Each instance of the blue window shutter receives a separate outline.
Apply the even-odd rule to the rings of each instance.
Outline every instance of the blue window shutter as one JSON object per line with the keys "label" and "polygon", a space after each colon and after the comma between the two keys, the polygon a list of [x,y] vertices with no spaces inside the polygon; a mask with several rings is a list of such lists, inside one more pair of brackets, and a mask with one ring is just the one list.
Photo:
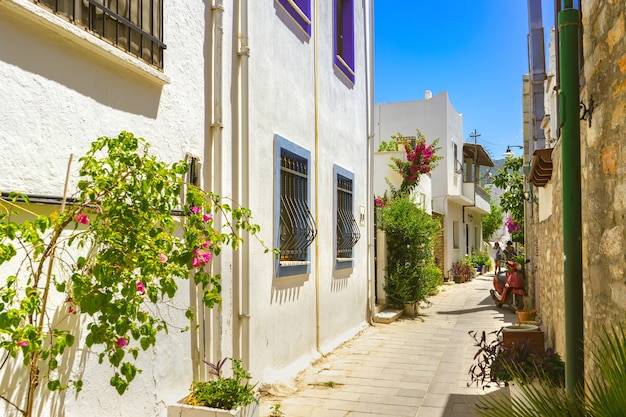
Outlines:
{"label": "blue window shutter", "polygon": [[302,29],[305,32],[310,36],[311,34],[311,0],[275,0],[286,12]]}
{"label": "blue window shutter", "polygon": [[355,82],[355,61],[354,28],[354,0],[334,0],[334,63],[341,72],[353,83]]}

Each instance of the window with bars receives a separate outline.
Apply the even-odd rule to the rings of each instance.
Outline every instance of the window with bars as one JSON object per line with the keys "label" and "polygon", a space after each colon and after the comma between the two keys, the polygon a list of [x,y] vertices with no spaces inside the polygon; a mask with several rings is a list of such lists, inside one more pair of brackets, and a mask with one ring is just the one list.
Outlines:
{"label": "window with bars", "polygon": [[276,247],[280,249],[280,256],[278,260],[277,276],[284,276],[308,273],[310,269],[310,246],[316,236],[317,232],[315,221],[309,209],[310,192],[309,179],[310,152],[277,135],[276,140],[276,164],[277,168],[276,177],[276,199],[275,204],[278,212],[277,227],[278,225]]}
{"label": "window with bars", "polygon": [[355,82],[354,25],[354,5],[353,0],[334,0],[334,51],[335,55],[334,59],[334,63],[339,70],[353,83]]}
{"label": "window with bars", "polygon": [[162,0],[34,0],[40,5],[80,27],[134,56],[159,69],[163,69],[163,54],[166,46],[163,42],[163,7]]}
{"label": "window with bars", "polygon": [[335,213],[336,235],[335,243],[336,247],[336,269],[349,268],[353,266],[353,249],[360,238],[360,233],[358,225],[353,214],[354,205],[353,200],[353,195],[354,177],[352,173],[340,167],[335,165],[334,169],[335,187]]}
{"label": "window with bars", "polygon": [[276,1],[304,32],[311,36],[311,0],[276,0]]}

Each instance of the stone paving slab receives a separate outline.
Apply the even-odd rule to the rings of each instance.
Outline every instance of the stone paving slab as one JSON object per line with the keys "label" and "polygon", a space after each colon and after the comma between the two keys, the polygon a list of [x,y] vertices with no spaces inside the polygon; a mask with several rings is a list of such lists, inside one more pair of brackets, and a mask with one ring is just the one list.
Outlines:
{"label": "stone paving slab", "polygon": [[417,318],[401,318],[389,324],[374,324],[300,374],[295,383],[299,391],[282,396],[262,395],[259,417],[269,417],[273,404],[278,404],[286,417],[474,417],[474,405],[480,396],[495,393],[497,388],[485,389],[467,386],[469,369],[476,349],[468,333],[470,330],[491,331],[515,322],[517,317],[509,310],[496,308],[489,294],[493,276],[482,275],[469,282],[442,286],[439,294],[430,298],[428,305],[423,305]]}

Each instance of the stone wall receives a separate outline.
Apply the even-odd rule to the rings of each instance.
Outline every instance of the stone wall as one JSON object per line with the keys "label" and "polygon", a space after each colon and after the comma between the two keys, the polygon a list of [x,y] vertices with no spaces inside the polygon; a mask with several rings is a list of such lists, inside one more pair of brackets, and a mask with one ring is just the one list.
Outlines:
{"label": "stone wall", "polygon": [[[624,132],[626,120],[626,2],[620,1],[582,0],[583,54],[583,72],[581,76],[581,101],[588,106],[592,95],[595,107],[590,121],[581,121],[581,149],[583,253],[584,328],[586,345],[585,364],[587,372],[592,369],[589,345],[597,336],[602,326],[623,321],[626,304],[626,280],[624,273],[626,266],[626,233],[624,225],[626,213],[626,144]],[[558,142],[552,154],[553,166],[552,178],[545,188],[536,193],[552,191],[552,207],[541,206],[541,197],[538,205],[532,204],[532,213],[528,213],[527,239],[531,239],[534,246],[529,284],[539,294],[540,312],[546,332],[546,343],[561,354],[565,353],[563,272],[561,143]],[[540,207],[544,214],[547,208],[550,215],[538,216]]]}
{"label": "stone wall", "polygon": [[563,356],[565,352],[564,316],[563,305],[564,296],[563,285],[563,233],[561,197],[562,186],[561,163],[561,145],[559,141],[552,153],[553,169],[551,180],[546,185],[544,191],[551,191],[556,198],[551,199],[548,216],[539,216],[539,204],[546,204],[546,199],[542,199],[536,189],[538,204],[527,204],[526,208],[532,211],[526,224],[528,237],[531,241],[529,246],[533,248],[533,252],[526,255],[532,260],[528,265],[528,289],[531,297],[538,295],[536,305],[539,310],[545,332],[547,346],[551,347]]}
{"label": "stone wall", "polygon": [[624,320],[626,301],[626,281],[624,276],[625,262],[624,250],[626,246],[624,224],[626,209],[626,146],[624,138],[626,116],[626,2],[590,0],[582,3],[583,27],[584,86],[581,90],[581,102],[588,104],[592,96],[595,106],[591,123],[581,122],[582,177],[583,255],[585,301],[584,310],[586,340],[594,340],[599,328],[606,324]]}

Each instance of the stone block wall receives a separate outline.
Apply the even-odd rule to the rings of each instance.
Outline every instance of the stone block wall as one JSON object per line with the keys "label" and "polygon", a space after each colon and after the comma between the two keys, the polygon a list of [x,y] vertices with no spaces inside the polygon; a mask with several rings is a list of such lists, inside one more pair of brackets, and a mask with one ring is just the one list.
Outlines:
{"label": "stone block wall", "polygon": [[[563,233],[561,197],[562,184],[561,165],[561,145],[559,141],[552,153],[553,170],[551,179],[546,186],[554,194],[548,210],[551,214],[540,221],[539,206],[535,204],[527,204],[527,210],[532,207],[533,212],[526,224],[528,234],[527,239],[533,240],[529,246],[533,248],[533,254],[526,254],[531,260],[527,268],[529,295],[533,296],[538,295],[539,303],[537,303],[542,320],[547,345],[563,356],[565,352],[565,338],[563,302],[564,298],[563,275]],[[547,204],[544,200],[539,198],[538,204]]]}
{"label": "stone block wall", "polygon": [[588,105],[592,96],[595,105],[591,122],[581,121],[582,179],[583,255],[585,300],[584,311],[586,340],[594,340],[598,330],[607,323],[625,322],[624,315],[626,308],[626,258],[624,254],[626,247],[626,233],[624,224],[626,211],[626,2],[618,1],[586,0],[582,4],[584,86],[581,90],[581,101]]}
{"label": "stone block wall", "polygon": [[[585,365],[588,373],[593,367],[590,355],[590,341],[596,340],[601,327],[621,321],[626,323],[626,254],[626,33],[626,1],[582,0],[582,46],[581,102],[588,106],[593,96],[594,108],[591,121],[581,121],[581,171],[583,270],[585,352]],[[538,207],[532,204],[527,239],[532,239],[534,245],[529,286],[539,294],[541,315],[546,333],[546,343],[561,354],[565,354],[563,273],[561,142],[558,142],[552,154],[553,166],[552,178],[546,187],[551,187],[553,201],[550,215],[539,222]]]}

